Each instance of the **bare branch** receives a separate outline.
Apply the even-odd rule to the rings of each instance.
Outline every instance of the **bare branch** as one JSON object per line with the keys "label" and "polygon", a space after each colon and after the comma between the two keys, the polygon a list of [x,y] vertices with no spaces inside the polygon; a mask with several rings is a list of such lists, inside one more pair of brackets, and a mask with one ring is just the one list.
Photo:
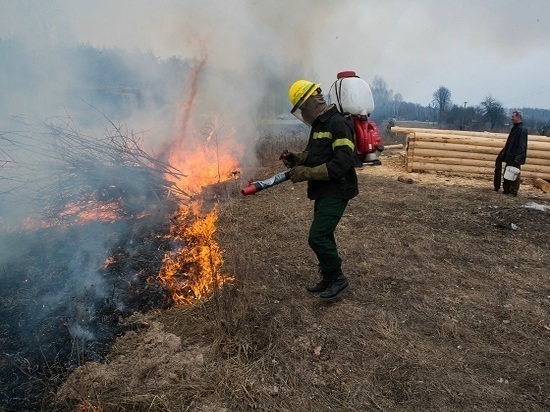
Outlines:
{"label": "bare branch", "polygon": [[48,205],[48,215],[58,215],[70,204],[94,200],[107,203],[115,201],[121,202],[131,210],[146,209],[151,202],[162,202],[170,198],[183,202],[191,196],[174,183],[186,177],[181,171],[151,155],[142,148],[142,140],[127,130],[126,125],[117,125],[98,110],[107,122],[103,137],[97,137],[81,131],[69,114],[52,118],[48,122],[40,121],[34,124],[27,132],[0,132],[0,140],[3,144],[0,150],[0,194],[7,193],[22,198],[34,204]]}

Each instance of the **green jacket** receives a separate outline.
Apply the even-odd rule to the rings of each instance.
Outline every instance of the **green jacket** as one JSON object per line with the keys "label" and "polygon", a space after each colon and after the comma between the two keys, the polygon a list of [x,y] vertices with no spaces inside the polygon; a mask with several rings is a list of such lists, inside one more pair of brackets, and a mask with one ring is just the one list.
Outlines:
{"label": "green jacket", "polygon": [[333,106],[314,121],[311,129],[307,147],[307,157],[304,163],[305,166],[312,167],[326,163],[330,180],[328,181],[312,180],[308,181],[308,198],[314,200],[326,197],[331,197],[345,199],[350,199],[358,195],[358,185],[355,167],[355,150],[353,121],[344,116]]}

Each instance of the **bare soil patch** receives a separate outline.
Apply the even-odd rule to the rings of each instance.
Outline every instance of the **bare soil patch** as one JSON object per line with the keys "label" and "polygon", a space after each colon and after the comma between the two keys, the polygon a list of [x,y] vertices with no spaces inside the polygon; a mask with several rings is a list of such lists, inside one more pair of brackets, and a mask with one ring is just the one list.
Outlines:
{"label": "bare soil patch", "polygon": [[[494,192],[489,178],[430,174],[405,174],[403,152],[384,153],[382,165],[359,170],[360,196],[352,200],[336,234],[351,288],[341,300],[327,305],[303,288],[316,279],[316,260],[306,243],[313,204],[305,198],[305,184],[284,183],[244,199],[237,194],[243,182],[235,182],[227,189],[235,194],[221,205],[218,238],[225,251],[225,271],[235,276],[235,281],[207,301],[192,307],[176,307],[131,320],[144,326],[117,340],[106,363],[88,363],[74,372],[59,393],[59,408],[95,411],[439,411],[550,411],[550,213],[524,207],[529,202],[550,205],[550,196],[525,183],[516,199]],[[256,170],[258,180],[281,170],[279,163]],[[413,183],[402,182],[401,175],[411,178]]]}

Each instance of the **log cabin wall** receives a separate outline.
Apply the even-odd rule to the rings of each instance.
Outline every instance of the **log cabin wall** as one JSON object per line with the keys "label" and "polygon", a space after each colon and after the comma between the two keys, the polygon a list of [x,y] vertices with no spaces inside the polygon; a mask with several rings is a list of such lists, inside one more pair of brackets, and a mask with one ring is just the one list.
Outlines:
{"label": "log cabin wall", "polygon": [[[406,133],[406,166],[407,172],[417,172],[436,171],[454,173],[464,173],[488,175],[493,175],[496,157],[505,144],[508,134],[484,132],[471,132],[451,130],[410,128],[394,126],[390,131],[398,133]],[[529,136],[526,164],[522,166],[522,178],[538,178],[550,180],[550,138],[543,136]]]}

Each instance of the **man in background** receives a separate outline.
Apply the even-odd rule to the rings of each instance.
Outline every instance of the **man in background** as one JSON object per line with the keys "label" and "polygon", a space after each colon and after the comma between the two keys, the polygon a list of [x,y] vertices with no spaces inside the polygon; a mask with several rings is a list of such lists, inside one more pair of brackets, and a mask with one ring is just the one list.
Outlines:
{"label": "man in background", "polygon": [[[497,157],[495,173],[500,172],[502,162],[506,163],[506,167],[511,166],[521,170],[521,165],[525,164],[526,158],[528,138],[528,130],[523,125],[521,111],[513,111],[511,118],[513,125],[508,137],[505,145]],[[505,173],[503,181],[503,193],[507,195],[517,196],[521,182],[520,177],[520,173],[518,173],[514,180],[508,180]],[[495,175],[495,189],[497,192],[500,188],[500,179],[498,179],[498,183]]]}

